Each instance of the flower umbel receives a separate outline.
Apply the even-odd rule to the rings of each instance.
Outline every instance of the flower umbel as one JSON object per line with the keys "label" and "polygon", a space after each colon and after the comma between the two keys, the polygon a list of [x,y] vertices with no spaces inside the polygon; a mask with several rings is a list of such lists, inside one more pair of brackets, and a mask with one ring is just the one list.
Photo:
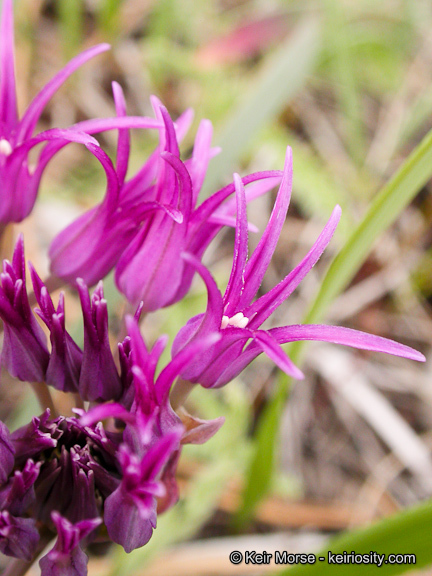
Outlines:
{"label": "flower umbel", "polygon": [[127,337],[119,346],[121,371],[119,375],[109,346],[107,306],[101,282],[91,297],[83,281],[78,278],[77,283],[84,320],[84,350],[80,349],[65,328],[64,297],[61,293],[56,309],[47,289],[33,268],[31,272],[35,295],[40,307],[37,312],[50,330],[51,350],[47,350],[45,338],[31,311],[25,289],[24,245],[22,236],[17,241],[12,264],[6,261],[2,282],[5,334],[8,329],[18,343],[10,345],[5,339],[6,349],[14,351],[12,356],[5,355],[5,367],[22,380],[39,379],[60,390],[72,392],[84,401],[92,400],[92,407],[88,412],[76,409],[78,416],[53,416],[47,408],[43,414],[12,433],[0,421],[0,550],[8,556],[30,561],[49,536],[57,534],[57,541],[53,548],[40,562],[43,576],[66,573],[86,574],[87,558],[81,548],[89,544],[105,530],[111,540],[122,545],[127,553],[149,541],[156,524],[157,509],[164,510],[173,505],[178,497],[175,473],[182,444],[190,442],[200,443],[211,437],[222,424],[223,418],[207,422],[176,414],[170,405],[169,392],[180,372],[201,353],[219,339],[216,333],[177,355],[156,378],[156,368],[167,339],[161,338],[149,352],[138,327],[139,309],[135,318],[126,317]]}
{"label": "flower umbel", "polygon": [[[183,161],[179,146],[193,119],[190,109],[174,121],[157,97],[151,97],[155,118],[127,116],[124,93],[118,83],[112,83],[116,117],[82,121],[65,129],[53,129],[32,136],[46,104],[66,79],[85,62],[109,48],[104,43],[79,54],[42,89],[19,121],[17,112],[14,65],[12,0],[3,0],[0,43],[0,176],[3,198],[0,207],[0,237],[7,223],[22,221],[33,208],[43,171],[52,157],[69,142],[82,143],[99,162],[106,176],[106,193],[101,203],[79,217],[54,239],[49,250],[52,277],[44,282],[30,264],[32,292],[27,293],[23,235],[19,235],[10,261],[4,260],[0,282],[0,315],[3,333],[1,365],[13,378],[32,384],[41,405],[41,411],[16,430],[0,421],[0,553],[13,558],[6,568],[7,576],[22,576],[40,554],[41,576],[85,576],[87,569],[86,547],[95,542],[115,542],[128,553],[150,541],[159,516],[180,498],[175,474],[184,444],[203,444],[223,426],[223,417],[207,421],[188,413],[182,404],[194,383],[213,389],[227,384],[262,352],[291,377],[304,377],[280,345],[299,340],[321,340],[423,361],[421,353],[387,339],[342,327],[318,325],[292,325],[266,329],[263,322],[288,298],[319,259],[334,234],[341,212],[338,205],[305,258],[267,294],[257,295],[278,242],[290,202],[292,179],[292,155],[288,147],[284,171],[257,172],[235,180],[203,201],[198,200],[210,159],[218,152],[211,146],[212,125],[205,119],[198,128],[191,156]],[[202,277],[208,292],[207,310],[187,323],[174,338],[171,360],[158,370],[169,338],[162,335],[149,345],[141,334],[141,315],[178,302],[188,293],[195,271]],[[228,284],[222,296],[211,273],[201,262],[204,252],[223,225],[235,227],[234,257]],[[247,202],[279,185],[270,219],[255,250],[248,258]],[[160,143],[134,176],[128,177],[130,129],[158,129]],[[58,280],[69,284],[82,311],[83,337],[79,347],[66,320],[66,296],[52,291]],[[112,269],[118,290],[129,300],[110,323],[102,280]],[[112,161],[92,135],[111,129],[118,130],[116,162]],[[29,152],[38,144],[43,144],[35,168],[29,168]]]}
{"label": "flower umbel", "polygon": [[[209,160],[218,150],[211,148],[212,127],[210,121],[202,121],[197,133],[192,157],[184,162],[180,158],[179,143],[189,127],[192,117],[190,110],[173,122],[166,109],[156,97],[151,98],[156,117],[153,126],[162,125],[159,146],[133,178],[125,180],[130,148],[128,130],[119,130],[116,169],[101,151],[88,146],[101,162],[107,177],[107,191],[102,203],[79,217],[53,240],[49,251],[52,274],[73,285],[79,276],[89,285],[95,284],[114,267],[116,286],[135,307],[142,301],[144,312],[153,311],[179,301],[189,290],[195,269],[180,256],[186,250],[200,259],[211,241],[223,225],[233,225],[231,204],[223,204],[234,191],[232,184],[214,194],[197,207],[197,202]],[[252,174],[244,179],[245,184],[256,184],[249,197],[262,194],[279,182],[281,174],[278,170]],[[114,83],[114,96],[119,117],[125,114],[124,98],[120,87]]]}

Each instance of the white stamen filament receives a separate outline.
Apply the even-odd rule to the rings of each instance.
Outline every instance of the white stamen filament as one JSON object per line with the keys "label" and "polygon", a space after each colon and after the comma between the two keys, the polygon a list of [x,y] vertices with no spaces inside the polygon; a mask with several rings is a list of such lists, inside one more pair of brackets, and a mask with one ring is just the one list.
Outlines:
{"label": "white stamen filament", "polygon": [[229,326],[241,328],[245,328],[248,324],[249,318],[245,317],[241,311],[232,317],[231,318],[223,314],[221,325],[221,330]]}
{"label": "white stamen filament", "polygon": [[5,139],[0,139],[0,153],[4,155],[5,156],[9,156],[12,152],[12,147],[10,143]]}

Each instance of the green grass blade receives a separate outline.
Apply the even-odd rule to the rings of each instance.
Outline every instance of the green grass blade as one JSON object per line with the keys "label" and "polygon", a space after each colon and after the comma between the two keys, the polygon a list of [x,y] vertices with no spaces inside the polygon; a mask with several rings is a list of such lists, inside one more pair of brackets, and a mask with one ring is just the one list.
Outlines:
{"label": "green grass blade", "polygon": [[266,494],[272,481],[276,447],[275,438],[278,438],[278,434],[280,419],[283,409],[288,391],[287,386],[279,386],[272,401],[266,407],[264,412],[259,421],[254,444],[254,456],[251,461],[246,478],[246,483],[242,498],[242,504],[234,519],[234,525],[237,529],[241,529],[250,519],[257,505]]}
{"label": "green grass blade", "polygon": [[207,173],[204,189],[204,194],[214,191],[220,183],[221,175],[230,174],[237,167],[240,157],[252,139],[262,127],[276,117],[303,84],[314,67],[319,47],[319,26],[317,20],[308,20],[300,26],[267,62],[261,75],[253,84],[245,96],[235,109],[216,140],[216,144],[222,148],[222,153],[212,160]]}
{"label": "green grass blade", "polygon": [[[394,223],[401,212],[432,176],[432,131],[430,131],[392,178],[377,195],[362,220],[352,234],[343,248],[333,261],[321,285],[320,290],[303,323],[317,323],[322,319],[328,307],[336,296],[348,285],[365,260],[378,236]],[[261,417],[254,443],[253,456],[248,470],[244,499],[240,513],[243,522],[250,517],[255,507],[263,496],[268,492],[274,467],[275,446],[278,440],[279,423],[283,412],[283,405],[289,390],[289,379],[285,374],[281,374],[277,391]],[[305,342],[296,342],[290,346],[290,357],[298,364]],[[272,433],[273,448],[268,450],[268,440],[263,435]],[[268,467],[267,472],[256,475],[256,470]]]}
{"label": "green grass blade", "polygon": [[366,259],[379,235],[389,228],[396,220],[403,210],[432,176],[432,131],[430,131],[403,164],[392,178],[375,197],[361,222],[358,225],[345,245],[333,261],[328,270],[315,301],[304,319],[304,323],[315,323],[320,321],[332,301],[350,282]]}
{"label": "green grass blade", "polygon": [[390,576],[403,573],[415,569],[419,569],[432,563],[432,547],[430,541],[430,536],[432,529],[432,501],[421,505],[402,512],[390,518],[385,519],[367,528],[345,534],[332,540],[324,550],[315,556],[323,556],[327,559],[310,565],[296,566],[277,573],[281,576],[307,576],[335,574],[342,576],[356,576],[364,575],[368,570],[375,572],[377,566],[361,564],[327,564],[328,550],[339,555],[345,551],[349,553],[353,551],[357,554],[368,554],[372,551],[381,554],[416,554],[416,563],[407,565],[383,563],[379,569],[379,575]]}

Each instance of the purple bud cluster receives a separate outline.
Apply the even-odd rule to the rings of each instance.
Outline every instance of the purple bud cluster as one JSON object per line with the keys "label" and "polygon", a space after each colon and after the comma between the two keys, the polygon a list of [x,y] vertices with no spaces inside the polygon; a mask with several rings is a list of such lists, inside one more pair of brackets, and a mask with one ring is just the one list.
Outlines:
{"label": "purple bud cluster", "polygon": [[[205,422],[186,413],[177,401],[173,407],[171,391],[177,385],[217,388],[227,384],[262,352],[294,379],[304,377],[280,345],[299,340],[321,340],[423,361],[423,354],[393,341],[341,327],[317,325],[296,325],[265,329],[260,326],[287,299],[318,260],[332,238],[341,214],[337,205],[318,239],[298,266],[266,294],[257,296],[286,218],[292,188],[292,156],[289,148],[283,171],[258,172],[242,178],[235,173],[233,182],[199,204],[199,195],[210,159],[219,151],[211,146],[212,126],[206,119],[200,124],[190,159],[181,159],[179,144],[192,122],[191,110],[173,121],[165,107],[153,96],[154,119],[128,116],[122,89],[113,83],[116,117],[85,121],[65,129],[54,129],[32,136],[40,116],[50,98],[72,72],[108,47],[102,44],[77,56],[37,95],[20,121],[17,115],[14,69],[12,0],[3,0],[0,45],[0,176],[2,183],[0,231],[9,223],[22,221],[32,210],[43,171],[55,154],[70,142],[80,142],[97,158],[107,178],[104,200],[70,224],[53,241],[48,251],[54,285],[68,284],[77,293],[82,311],[84,336],[81,348],[67,330],[64,293],[60,293],[56,306],[46,285],[29,263],[32,288],[27,289],[23,236],[17,239],[11,262],[5,259],[0,277],[0,315],[3,325],[1,364],[15,379],[43,386],[49,399],[49,388],[74,395],[74,416],[57,414],[54,403],[42,406],[42,414],[12,433],[0,420],[0,552],[30,564],[55,539],[40,561],[42,576],[65,574],[81,576],[87,573],[85,547],[98,538],[116,542],[129,552],[149,542],[159,514],[177,502],[176,468],[184,443],[204,443],[222,426],[223,418]],[[171,361],[158,371],[157,366],[168,341],[163,335],[149,348],[140,331],[140,316],[178,302],[188,293],[196,271],[204,282],[209,296],[206,311],[190,319],[173,341]],[[210,271],[200,262],[205,250],[223,226],[235,227],[233,263],[227,287],[222,295]],[[117,287],[137,313],[124,317],[125,335],[114,354],[110,344],[107,306],[102,281],[112,269]],[[256,248],[248,257],[247,202],[279,185],[273,212]],[[131,128],[158,130],[160,143],[134,176],[127,178]],[[119,130],[115,166],[92,135],[110,129]],[[43,144],[35,168],[29,169],[28,154],[36,144]]]}

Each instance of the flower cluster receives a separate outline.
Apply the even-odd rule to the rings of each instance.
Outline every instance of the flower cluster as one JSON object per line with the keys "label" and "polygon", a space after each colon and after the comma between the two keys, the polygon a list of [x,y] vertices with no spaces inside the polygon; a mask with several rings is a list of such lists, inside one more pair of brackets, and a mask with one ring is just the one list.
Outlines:
{"label": "flower cluster", "polygon": [[[1,229],[26,217],[33,207],[44,167],[67,142],[82,142],[100,163],[106,176],[106,193],[101,203],[82,215],[54,239],[48,252],[55,284],[69,284],[79,297],[83,320],[83,347],[78,346],[67,329],[64,293],[55,304],[45,283],[29,263],[32,290],[27,288],[23,236],[18,237],[11,261],[5,260],[0,278],[0,316],[3,324],[2,367],[20,381],[32,383],[39,392],[42,413],[25,426],[11,432],[0,420],[0,552],[13,558],[9,574],[13,574],[13,562],[30,563],[42,552],[53,537],[57,539],[40,560],[42,576],[65,574],[81,576],[87,573],[85,547],[98,538],[116,542],[129,552],[149,542],[159,514],[177,502],[176,468],[183,444],[204,442],[219,430],[224,418],[205,422],[186,413],[177,401],[173,407],[171,392],[175,386],[199,384],[206,388],[225,386],[262,352],[291,377],[304,377],[280,345],[297,340],[322,340],[422,361],[425,357],[411,348],[386,339],[340,327],[309,325],[286,326],[265,330],[260,327],[290,295],[319,258],[332,238],[341,214],[338,206],[304,260],[268,293],[256,298],[286,217],[292,187],[292,156],[289,148],[283,171],[258,172],[242,178],[234,174],[234,181],[199,204],[198,199],[209,161],[218,150],[211,147],[212,128],[209,120],[201,122],[190,159],[181,160],[179,145],[193,118],[189,110],[174,122],[165,107],[153,96],[154,119],[127,116],[124,96],[119,84],[112,84],[116,116],[32,135],[46,103],[64,80],[84,62],[108,48],[103,44],[76,57],[36,97],[21,120],[17,119],[14,72],[12,0],[3,0],[0,47],[0,177],[2,182]],[[208,290],[208,309],[185,324],[174,340],[171,360],[158,372],[157,366],[168,341],[163,335],[149,348],[140,332],[140,315],[176,303],[187,294],[196,271]],[[223,226],[235,227],[233,266],[224,295],[201,260],[208,245]],[[125,334],[114,353],[111,349],[107,306],[102,281],[113,268],[117,287],[137,312],[124,318]],[[247,202],[279,185],[273,211],[254,253],[248,258]],[[154,152],[133,177],[127,178],[131,128],[158,130],[160,140]],[[115,166],[92,135],[113,128],[119,131]],[[75,402],[74,415],[59,415],[49,389],[71,394]],[[28,166],[28,151],[43,142],[36,169]]]}

